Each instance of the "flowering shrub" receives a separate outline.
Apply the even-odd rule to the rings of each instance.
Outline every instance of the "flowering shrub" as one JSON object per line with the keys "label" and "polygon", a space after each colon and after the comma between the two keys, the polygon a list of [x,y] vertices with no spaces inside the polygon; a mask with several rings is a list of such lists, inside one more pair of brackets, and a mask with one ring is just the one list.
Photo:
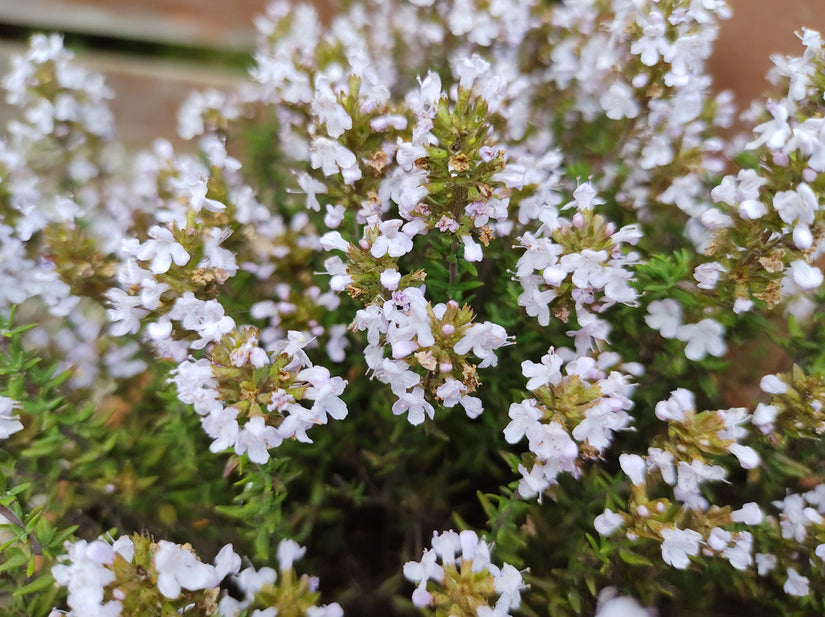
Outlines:
{"label": "flowering shrub", "polygon": [[[727,7],[723,0],[426,1],[364,0],[323,26],[312,8],[276,2],[258,20],[259,40],[249,81],[234,91],[194,93],[180,110],[179,132],[196,154],[179,153],[164,139],[137,155],[119,149],[107,103],[113,95],[101,78],[78,66],[58,36],[36,36],[3,81],[7,102],[20,111],[0,141],[0,532],[0,606],[7,615],[297,617],[386,614],[439,616],[717,614],[820,615],[825,607],[825,476],[821,455],[825,418],[825,330],[820,256],[825,244],[825,46],[818,32],[801,30],[800,57],[775,59],[772,97],[742,115],[750,129],[734,137],[731,95],[712,95],[704,65]],[[295,573],[299,557],[319,578]]]}

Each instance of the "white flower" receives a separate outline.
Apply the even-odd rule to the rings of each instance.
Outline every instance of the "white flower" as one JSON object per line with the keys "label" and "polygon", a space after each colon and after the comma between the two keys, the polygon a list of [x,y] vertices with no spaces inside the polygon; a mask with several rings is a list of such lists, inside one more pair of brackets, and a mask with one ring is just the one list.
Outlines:
{"label": "white flower", "polygon": [[763,514],[757,503],[750,502],[743,505],[741,509],[731,512],[731,520],[734,522],[739,522],[750,525],[757,525],[761,523],[763,519]]}
{"label": "white flower", "polygon": [[216,587],[220,581],[217,570],[212,566],[199,561],[197,557],[192,551],[171,542],[160,540],[157,544],[157,550],[154,556],[154,564],[158,573],[157,582],[158,589],[166,598],[173,599],[179,597],[182,588],[192,591]]}
{"label": "white flower", "polygon": [[685,350],[685,356],[689,359],[695,361],[701,360],[708,354],[718,357],[724,355],[727,349],[724,339],[724,327],[718,322],[707,317],[696,324],[687,324],[679,327],[676,334],[676,338],[687,343]]}
{"label": "white flower", "polygon": [[775,374],[770,374],[763,377],[760,382],[760,389],[764,392],[771,394],[783,394],[787,392],[789,388],[788,385]]}
{"label": "white flower", "polygon": [[202,418],[202,425],[206,433],[215,440],[210,445],[210,451],[216,453],[235,446],[239,433],[239,426],[237,420],[238,410],[233,406],[225,407],[221,406],[211,412],[208,416]]}
{"label": "white flower", "polygon": [[614,81],[599,99],[599,103],[604,110],[607,117],[614,120],[620,120],[624,118],[634,118],[638,115],[640,110],[634,92],[626,83],[619,81]]}
{"label": "white flower", "polygon": [[241,558],[234,550],[232,544],[227,544],[219,551],[214,560],[214,564],[218,577],[219,581],[223,579],[230,574],[235,575],[239,573],[241,565]]}
{"label": "white flower", "polygon": [[769,149],[777,150],[783,147],[791,133],[791,129],[788,123],[790,113],[786,105],[769,99],[766,107],[773,117],[773,119],[755,127],[753,132],[759,136],[752,141],[746,144],[746,149],[755,149],[765,143]]}
{"label": "white flower", "polygon": [[535,390],[546,385],[558,385],[562,379],[561,371],[562,359],[555,352],[554,348],[551,347],[548,352],[541,359],[541,363],[535,363],[528,360],[521,363],[523,375],[529,379],[525,387],[531,391]]}
{"label": "white flower", "polygon": [[722,554],[734,568],[741,571],[745,570],[753,564],[753,558],[751,554],[753,547],[753,535],[746,531],[733,533],[733,544],[728,546],[723,549]]}
{"label": "white flower", "polygon": [[315,80],[315,95],[312,102],[311,111],[317,118],[317,122],[326,126],[328,135],[333,138],[338,138],[346,131],[352,128],[352,119],[344,108],[338,102],[330,87],[328,78],[324,75],[319,73]]}
{"label": "white flower", "polygon": [[511,419],[510,423],[504,428],[504,435],[507,442],[513,444],[521,440],[530,429],[542,419],[542,410],[537,407],[537,403],[535,399],[528,399],[518,403],[511,403],[508,414]]}
{"label": "white flower", "polygon": [[758,466],[761,460],[757,452],[753,448],[736,443],[729,446],[728,450],[735,455],[743,469],[752,469]]}
{"label": "white flower", "polygon": [[760,201],[756,199],[748,199],[741,202],[738,207],[738,212],[743,219],[750,220],[754,220],[760,218],[766,214],[767,214],[767,207]]}
{"label": "white flower", "polygon": [[436,391],[436,396],[442,400],[442,404],[446,407],[452,407],[459,403],[460,400],[467,388],[462,382],[451,377],[448,377],[445,381]]}
{"label": "white flower", "polygon": [[554,290],[547,290],[541,291],[537,285],[528,279],[523,279],[522,284],[524,291],[518,298],[518,305],[524,307],[527,314],[532,317],[537,317],[539,325],[544,326],[549,325],[550,319],[550,315],[549,304],[557,295]]}
{"label": "white flower", "polygon": [[543,466],[543,473],[549,479],[555,479],[559,472],[575,473],[579,450],[577,445],[560,422],[552,421],[546,424],[534,424],[528,431],[527,435],[530,449],[536,456]]}
{"label": "white flower", "polygon": [[624,521],[622,516],[618,513],[614,512],[608,508],[601,514],[596,517],[594,521],[594,527],[599,534],[603,536],[609,536],[622,525]]}
{"label": "white flower", "polygon": [[[496,604],[496,608],[502,606],[508,609],[517,609],[520,605],[520,591],[526,587],[522,577],[521,572],[512,565],[508,563],[504,563],[497,574],[494,573],[494,590],[499,593],[500,597]],[[479,544],[484,544],[484,548],[489,548],[481,540]],[[476,565],[475,560],[473,565],[475,571]]]}
{"label": "white flower", "polygon": [[273,347],[273,353],[279,354],[282,353],[293,358],[293,362],[302,366],[311,366],[311,362],[303,349],[314,339],[303,332],[295,330],[290,330],[287,334],[287,338],[279,340]]}
{"label": "white flower", "polygon": [[676,483],[676,475],[674,467],[674,457],[670,452],[657,448],[649,448],[647,459],[648,470],[651,471],[658,469],[660,472],[664,481],[671,486]]}
{"label": "white flower", "polygon": [[646,466],[645,460],[641,456],[634,454],[630,454],[622,453],[619,458],[620,466],[626,475],[630,478],[633,485],[638,486],[645,484]]}
{"label": "white flower", "polygon": [[248,420],[238,435],[235,447],[237,454],[241,455],[246,453],[252,462],[260,464],[266,463],[270,458],[268,448],[276,447],[282,443],[283,439],[277,429],[265,424],[264,418],[258,416]]}
{"label": "white flower", "polygon": [[679,327],[682,325],[682,309],[680,304],[674,299],[652,301],[648,306],[648,313],[645,317],[645,321],[647,325],[659,331],[660,335],[666,338],[675,338]]}
{"label": "white flower", "polygon": [[707,263],[701,264],[694,269],[694,277],[698,282],[698,287],[701,289],[714,289],[722,273],[725,272],[725,268],[717,262],[711,262]]}
{"label": "white flower", "polygon": [[665,401],[658,402],[655,407],[655,416],[662,421],[673,421],[682,422],[685,417],[685,412],[695,410],[694,395],[691,391],[683,388],[678,388],[672,392],[670,397]]}
{"label": "white flower", "polygon": [[560,261],[561,265],[572,274],[571,280],[576,287],[583,289],[590,287],[602,289],[607,281],[607,273],[604,263],[608,259],[608,254],[606,250],[595,251],[591,249],[582,249],[580,253],[572,253],[563,256]]}
{"label": "white flower", "polygon": [[477,243],[474,240],[468,233],[461,238],[464,245],[464,259],[469,262],[480,262],[483,258],[483,254],[481,246]]}
{"label": "white flower", "polygon": [[759,403],[754,411],[751,421],[763,434],[768,434],[772,432],[774,428],[774,422],[779,413],[779,411],[777,407],[773,405],[766,405],[763,403]]}
{"label": "white flower", "polygon": [[[70,615],[92,615],[106,617],[119,617],[122,607],[121,602],[115,600],[104,603],[104,588],[115,580],[115,573],[108,567],[114,559],[115,548],[101,541],[87,542],[82,540],[67,545],[67,555],[61,558],[62,561],[70,560],[70,564],[60,563],[52,567],[52,575],[58,584],[68,588],[67,603],[72,610]],[[123,546],[119,552],[130,561],[131,556]]]}
{"label": "white flower", "polygon": [[471,350],[482,361],[479,365],[479,369],[497,365],[497,358],[493,351],[507,344],[508,339],[506,331],[499,325],[488,321],[481,323],[476,323],[469,327],[462,338],[454,345],[454,352],[459,355],[465,355]]}
{"label": "white flower", "polygon": [[425,549],[421,561],[417,562],[411,561],[404,564],[403,571],[405,578],[415,583],[425,583],[430,579],[437,581],[441,581],[445,575],[442,568],[437,562],[438,555],[434,549]]}
{"label": "white flower", "polygon": [[107,313],[111,326],[110,331],[113,336],[121,336],[138,332],[140,325],[141,318],[147,314],[146,310],[140,307],[142,303],[140,296],[130,295],[120,288],[113,288],[106,292],[105,296],[109,303],[111,308],[107,309]]}
{"label": "white flower", "polygon": [[759,576],[765,576],[776,568],[778,561],[777,557],[775,555],[766,553],[759,553],[755,555],[755,559],[757,566],[757,572]]}
{"label": "white flower", "polygon": [[220,340],[223,335],[231,331],[235,328],[235,321],[230,317],[225,315],[223,307],[215,299],[202,303],[199,307],[201,312],[196,318],[192,329],[196,330],[201,339],[191,343],[192,349],[201,349],[211,342],[216,342]]}
{"label": "white flower", "polygon": [[688,529],[666,528],[661,531],[662,540],[662,556],[664,561],[673,567],[679,569],[683,569],[687,568],[690,562],[689,557],[697,555],[699,551],[699,546],[702,539],[701,534],[694,530]]}
{"label": "white flower", "polygon": [[795,569],[789,567],[787,571],[788,577],[783,587],[783,590],[790,595],[802,597],[808,595],[810,591],[809,579],[808,578],[797,573]]}
{"label": "white flower", "polygon": [[419,385],[409,392],[403,392],[398,395],[398,400],[393,404],[392,409],[393,414],[400,415],[406,412],[408,413],[408,421],[413,425],[417,425],[422,423],[426,417],[434,418],[434,410],[432,406],[424,397],[424,390]]}
{"label": "white flower", "polygon": [[709,465],[697,459],[693,459],[690,463],[683,461],[678,462],[677,484],[674,490],[674,496],[685,504],[689,509],[704,509],[708,507],[707,500],[700,494],[701,484],[710,481],[723,480],[726,476],[726,472],[723,467],[716,465]]}
{"label": "white flower", "polygon": [[[427,581],[434,581],[436,589],[446,584],[446,575],[443,567],[437,563],[438,558],[446,566],[460,567],[462,573],[469,564],[473,573],[487,572],[493,579],[493,587],[500,596],[496,601],[496,610],[485,614],[505,617],[511,608],[516,609],[520,604],[520,590],[525,588],[521,574],[517,569],[510,564],[504,563],[500,568],[490,561],[490,545],[482,539],[472,530],[464,530],[460,534],[450,530],[439,533],[434,531],[430,550],[425,548],[421,562],[410,561],[404,564],[403,571],[405,577],[418,585],[412,596],[413,604],[422,607],[427,606],[433,601],[433,595],[427,591]],[[471,587],[465,590],[472,605],[479,604],[477,591]]]}
{"label": "white flower", "polygon": [[312,142],[310,159],[312,168],[316,169],[320,168],[326,177],[349,169],[353,176],[357,175],[359,177],[345,177],[345,183],[350,184],[360,178],[360,170],[357,166],[357,159],[351,151],[336,141],[325,137],[318,137]]}
{"label": "white flower", "polygon": [[741,314],[747,312],[751,310],[753,306],[753,302],[751,299],[743,297],[737,297],[734,302],[733,308],[734,314]]}
{"label": "white flower", "polygon": [[404,221],[396,219],[383,221],[378,227],[380,233],[370,248],[370,252],[373,257],[379,258],[388,254],[392,257],[400,257],[410,252],[413,247],[412,239],[405,233],[401,229],[404,224]]}
{"label": "white flower", "polygon": [[784,222],[790,224],[797,222],[805,225],[809,225],[813,223],[816,211],[820,208],[814,191],[806,183],[802,183],[798,186],[796,191],[780,191],[775,194],[772,204]]}
{"label": "white flower", "polygon": [[595,617],[648,617],[649,613],[636,599],[628,596],[619,596],[615,587],[608,587],[601,590],[598,596],[597,611]]}
{"label": "white flower", "polygon": [[507,188],[521,190],[524,185],[526,170],[524,166],[517,164],[509,163],[503,170],[495,174],[490,178],[494,181],[504,183]]}
{"label": "white flower", "polygon": [[6,439],[11,435],[23,429],[23,425],[16,416],[12,414],[13,409],[23,407],[20,403],[6,396],[0,396],[0,439]]}
{"label": "white flower", "polygon": [[815,289],[821,286],[823,282],[823,273],[815,266],[809,264],[804,260],[800,259],[790,263],[790,275],[795,283],[803,290]]}
{"label": "white flower", "polygon": [[572,436],[581,443],[586,442],[600,453],[610,445],[612,438],[612,433],[625,428],[630,420],[630,416],[622,410],[614,407],[615,399],[603,398],[586,410],[584,419],[573,429]]}
{"label": "white flower", "polygon": [[279,570],[283,572],[292,568],[294,562],[302,558],[306,552],[306,548],[301,546],[292,540],[288,539],[280,540],[277,551],[277,557],[279,564]]}
{"label": "white flower", "polygon": [[813,507],[806,507],[806,503],[803,497],[797,494],[790,494],[784,500],[772,502],[774,506],[781,509],[780,520],[781,533],[783,538],[788,539],[792,538],[798,542],[804,541],[808,534],[807,529],[813,522],[818,525],[823,523],[823,518]]}
{"label": "white flower", "polygon": [[713,550],[718,552],[723,550],[730,542],[732,538],[732,533],[718,527],[714,527],[708,536],[707,541],[708,546]]}
{"label": "white flower", "polygon": [[387,268],[380,274],[380,281],[383,287],[388,290],[393,291],[397,289],[401,278],[400,272],[393,268]]}
{"label": "white flower", "polygon": [[151,239],[141,244],[135,255],[141,261],[153,260],[149,269],[155,274],[160,274],[168,271],[172,262],[179,266],[185,265],[190,260],[190,255],[181,244],[177,243],[172,233],[168,228],[154,226],[149,229],[148,233]]}

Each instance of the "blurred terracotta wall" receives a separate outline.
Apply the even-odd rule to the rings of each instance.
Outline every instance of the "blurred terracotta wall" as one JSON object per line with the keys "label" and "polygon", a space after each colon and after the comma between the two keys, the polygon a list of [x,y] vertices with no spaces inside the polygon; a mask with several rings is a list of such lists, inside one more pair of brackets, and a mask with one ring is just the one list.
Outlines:
{"label": "blurred terracotta wall", "polygon": [[[252,51],[255,39],[252,17],[264,10],[268,0],[0,0],[0,23],[44,30],[72,31],[118,39],[161,42],[221,48],[236,51]],[[190,89],[210,86],[227,87],[243,78],[242,72],[190,61],[182,65],[173,60],[87,51],[80,56],[94,68],[103,72],[118,95],[114,105],[120,133],[126,144],[145,147],[155,135],[175,135],[175,110]],[[711,61],[715,90],[733,89],[741,109],[766,88],[765,74],[771,65],[770,55],[777,52],[798,55],[803,50],[794,32],[805,26],[825,32],[825,0],[728,0],[734,10],[733,19],[723,22],[719,41]],[[11,55],[21,52],[21,43],[0,39],[0,71],[4,71]],[[327,21],[333,12],[337,0],[314,0]],[[0,104],[0,122],[10,112]]]}
{"label": "blurred terracotta wall", "polygon": [[740,107],[746,107],[749,101],[761,94],[767,86],[765,75],[771,66],[770,54],[781,53],[788,55],[801,55],[803,49],[799,40],[794,33],[804,27],[818,30],[825,35],[825,0],[728,0],[734,12],[733,19],[723,22],[718,42],[710,64],[716,89],[732,89]]}

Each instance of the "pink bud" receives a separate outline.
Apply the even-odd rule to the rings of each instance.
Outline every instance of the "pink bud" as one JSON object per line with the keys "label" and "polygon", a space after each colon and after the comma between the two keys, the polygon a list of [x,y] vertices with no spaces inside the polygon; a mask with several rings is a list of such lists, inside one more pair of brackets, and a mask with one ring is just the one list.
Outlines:
{"label": "pink bud", "polygon": [[789,157],[787,154],[780,152],[775,152],[773,155],[773,163],[780,167],[786,167],[789,163]]}
{"label": "pink bud", "polygon": [[455,327],[451,324],[447,323],[449,324],[446,324],[442,325],[441,332],[446,336],[451,336],[453,335],[455,331]]}
{"label": "pink bud", "polygon": [[439,364],[439,368],[440,372],[446,373],[452,371],[453,367],[452,363],[448,361],[449,362],[443,362]]}
{"label": "pink bud", "polygon": [[585,221],[584,217],[581,212],[577,212],[572,218],[572,224],[576,229],[581,229],[585,226]]}
{"label": "pink bud", "polygon": [[814,183],[817,177],[817,172],[810,168],[805,168],[802,173],[803,180],[808,183]]}
{"label": "pink bud", "polygon": [[359,246],[364,250],[369,250],[370,248],[370,244],[367,240],[362,238],[359,242]]}
{"label": "pink bud", "polygon": [[604,228],[604,232],[607,237],[611,236],[615,232],[616,228],[615,224],[611,221],[606,224]]}

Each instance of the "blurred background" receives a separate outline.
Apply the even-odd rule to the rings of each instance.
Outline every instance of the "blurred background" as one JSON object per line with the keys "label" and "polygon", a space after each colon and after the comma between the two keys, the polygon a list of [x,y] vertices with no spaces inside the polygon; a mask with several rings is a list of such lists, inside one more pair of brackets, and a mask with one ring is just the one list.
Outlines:
{"label": "blurred background", "polygon": [[[32,32],[56,31],[65,33],[67,44],[90,67],[105,74],[109,85],[118,94],[113,106],[121,138],[130,147],[148,146],[155,136],[174,137],[177,106],[191,89],[230,87],[244,76],[255,42],[254,15],[263,12],[267,0],[0,0],[0,71],[5,72],[10,56],[20,52]],[[804,26],[825,32],[825,0],[728,0],[736,13],[724,26],[711,64],[717,89],[733,89],[741,109],[763,91],[771,53],[801,54],[801,47],[793,32]],[[314,0],[325,20],[334,13],[335,0]],[[9,111],[0,103],[0,122],[4,121]]]}

